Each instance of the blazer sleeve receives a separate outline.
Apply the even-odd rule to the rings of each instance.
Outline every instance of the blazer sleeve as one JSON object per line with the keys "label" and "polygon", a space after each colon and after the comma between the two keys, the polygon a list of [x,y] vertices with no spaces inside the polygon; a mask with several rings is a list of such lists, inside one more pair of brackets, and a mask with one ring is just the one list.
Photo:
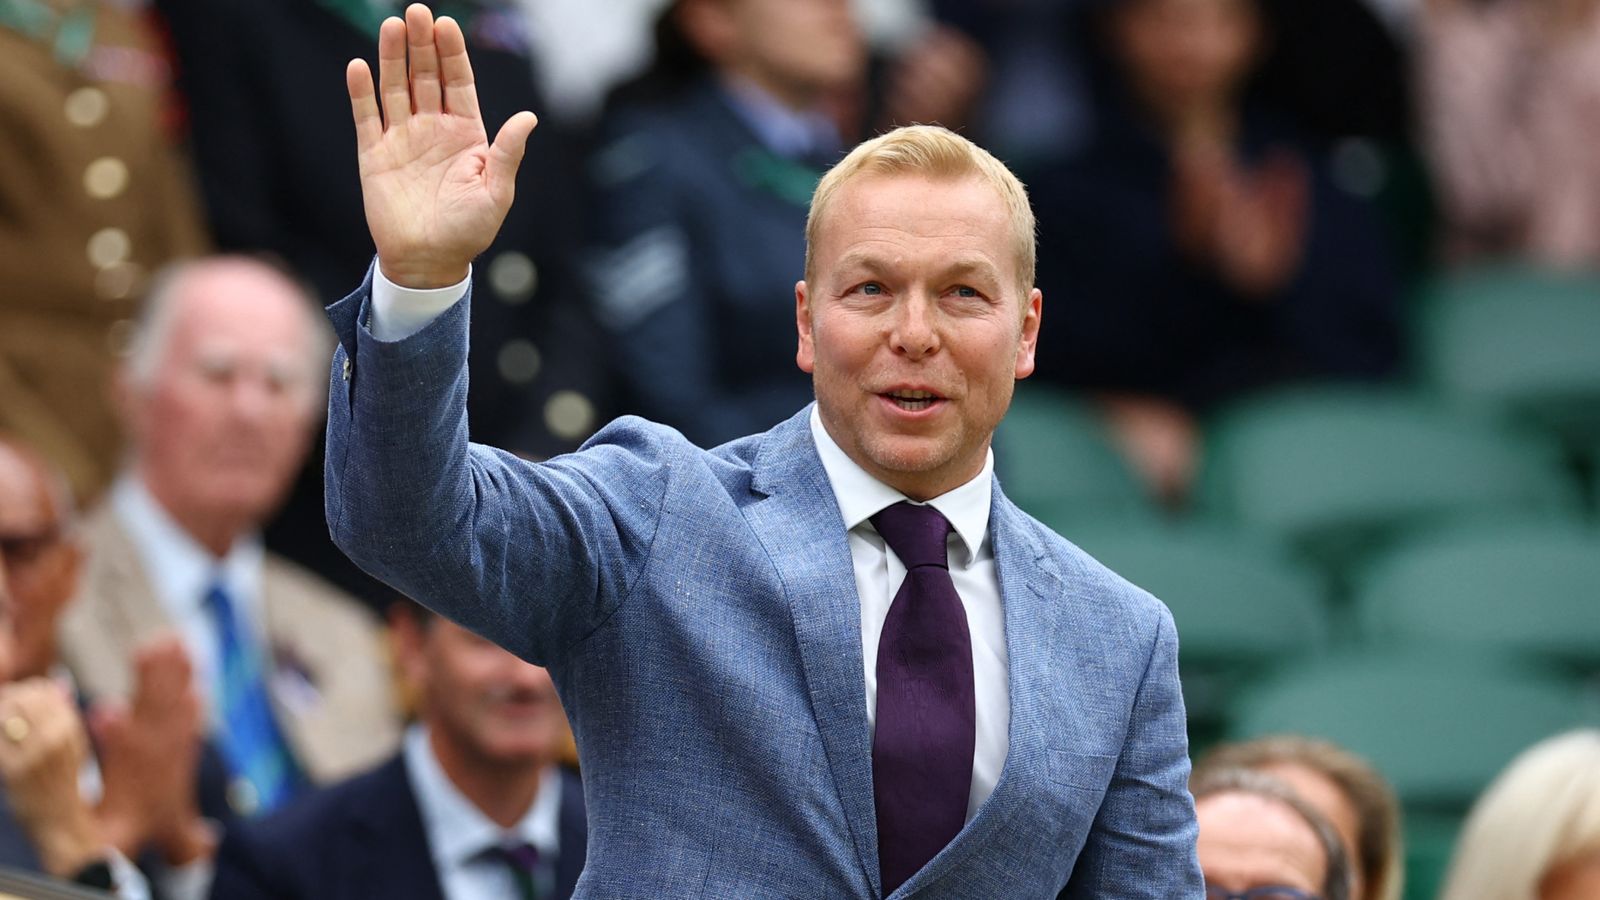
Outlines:
{"label": "blazer sleeve", "polygon": [[1170,612],[1161,608],[1154,643],[1134,703],[1129,728],[1110,785],[1062,898],[1201,898],[1205,893],[1196,853],[1197,830],[1192,799],[1187,786],[1190,769],[1187,746],[1186,719],[1177,670],[1177,636]]}
{"label": "blazer sleeve", "polygon": [[414,335],[395,342],[380,342],[369,332],[371,271],[360,290],[328,310],[339,339],[331,374],[326,463],[326,510],[333,541],[366,571],[414,599],[538,664],[549,665],[611,616],[642,571],[672,471],[673,457],[685,445],[673,433],[637,419],[621,419],[599,432],[581,451],[538,464],[469,442],[466,417],[468,320],[472,291]]}

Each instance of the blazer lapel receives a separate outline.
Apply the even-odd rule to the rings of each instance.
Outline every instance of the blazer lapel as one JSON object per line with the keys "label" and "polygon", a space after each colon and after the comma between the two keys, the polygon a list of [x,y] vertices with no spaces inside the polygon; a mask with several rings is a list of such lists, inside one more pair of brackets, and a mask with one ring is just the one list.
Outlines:
{"label": "blazer lapel", "polygon": [[359,896],[415,898],[419,900],[443,900],[442,889],[419,810],[401,754],[387,762],[379,773],[382,789],[367,792],[364,803],[351,811],[352,833],[360,849],[351,855],[350,866],[358,871],[349,883]]}
{"label": "blazer lapel", "polygon": [[859,606],[848,539],[837,502],[809,431],[810,406],[768,433],[754,461],[752,489],[766,498],[745,508],[745,517],[776,569],[787,596],[815,718],[855,846],[874,893],[880,892],[870,743],[865,704]]}
{"label": "blazer lapel", "polygon": [[1020,510],[1004,497],[996,480],[992,495],[990,530],[1002,600],[1008,663],[1009,727],[1007,756],[994,791],[954,840],[891,896],[898,898],[910,897],[959,867],[969,855],[989,845],[996,833],[1010,821],[1017,806],[1029,799],[1030,792],[1046,776],[1047,740],[1059,723],[1041,721],[1040,711],[1049,707],[1040,698],[1058,685],[1064,674],[1050,671],[1048,649],[1040,636],[1060,633],[1055,623],[1063,613],[1063,580],[1053,561],[1033,535]]}

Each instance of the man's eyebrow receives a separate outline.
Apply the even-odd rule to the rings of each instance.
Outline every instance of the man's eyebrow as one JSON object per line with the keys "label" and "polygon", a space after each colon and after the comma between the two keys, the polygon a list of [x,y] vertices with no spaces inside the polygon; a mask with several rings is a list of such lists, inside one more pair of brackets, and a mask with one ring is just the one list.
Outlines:
{"label": "man's eyebrow", "polygon": [[994,281],[999,281],[999,272],[993,263],[986,259],[980,258],[958,258],[952,259],[940,272],[947,277],[958,277],[967,276]]}
{"label": "man's eyebrow", "polygon": [[[969,277],[999,281],[999,273],[995,265],[985,257],[955,257],[936,270],[936,274],[943,279]],[[860,251],[852,251],[842,256],[836,265],[837,270],[864,270],[874,273],[882,273],[892,270],[894,266],[877,255]]]}

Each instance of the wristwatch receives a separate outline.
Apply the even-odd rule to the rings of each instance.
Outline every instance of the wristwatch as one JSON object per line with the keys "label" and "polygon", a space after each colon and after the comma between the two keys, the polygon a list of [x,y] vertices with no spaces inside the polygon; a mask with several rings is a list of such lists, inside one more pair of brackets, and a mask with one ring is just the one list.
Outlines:
{"label": "wristwatch", "polygon": [[115,885],[111,867],[108,861],[104,859],[98,859],[82,867],[71,879],[73,883],[102,890],[111,891]]}

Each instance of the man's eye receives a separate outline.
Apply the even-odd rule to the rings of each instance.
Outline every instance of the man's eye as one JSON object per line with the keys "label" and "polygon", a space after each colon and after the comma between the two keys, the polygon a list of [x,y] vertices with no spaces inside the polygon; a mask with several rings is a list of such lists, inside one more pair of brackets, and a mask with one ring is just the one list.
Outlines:
{"label": "man's eye", "polygon": [[864,294],[873,295],[878,295],[884,292],[881,285],[875,282],[869,282],[862,285],[860,289]]}
{"label": "man's eye", "polygon": [[976,289],[969,286],[963,285],[955,287],[954,292],[957,296],[965,298],[975,298],[979,296],[979,292]]}

